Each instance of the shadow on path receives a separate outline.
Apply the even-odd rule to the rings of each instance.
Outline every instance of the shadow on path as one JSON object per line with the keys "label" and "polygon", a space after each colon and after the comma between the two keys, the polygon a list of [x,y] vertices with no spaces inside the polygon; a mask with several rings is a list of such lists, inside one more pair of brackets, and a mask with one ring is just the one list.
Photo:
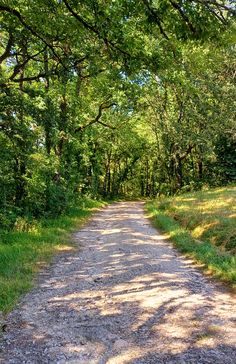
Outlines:
{"label": "shadow on path", "polygon": [[180,256],[150,224],[143,214],[142,203],[138,202],[114,203],[97,214],[86,227],[77,233],[75,237],[82,249],[57,258],[54,264],[42,273],[40,277],[39,286],[27,295],[19,307],[9,317],[8,329],[2,349],[2,363],[108,363],[128,363],[133,364],[140,363],[236,363],[235,338],[235,309],[232,296],[211,283],[186,259]]}

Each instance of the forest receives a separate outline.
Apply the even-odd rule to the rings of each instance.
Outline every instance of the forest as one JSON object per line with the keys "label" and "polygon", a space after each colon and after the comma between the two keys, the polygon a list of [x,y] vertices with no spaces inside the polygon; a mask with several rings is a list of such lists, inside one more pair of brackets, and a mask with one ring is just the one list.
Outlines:
{"label": "forest", "polygon": [[82,0],[0,0],[1,28],[0,53],[0,227],[5,230],[12,229],[20,218],[33,219],[56,216],[63,213],[78,196],[88,196],[95,199],[150,197],[176,194],[208,187],[223,186],[236,182],[236,62],[235,1],[211,0]]}

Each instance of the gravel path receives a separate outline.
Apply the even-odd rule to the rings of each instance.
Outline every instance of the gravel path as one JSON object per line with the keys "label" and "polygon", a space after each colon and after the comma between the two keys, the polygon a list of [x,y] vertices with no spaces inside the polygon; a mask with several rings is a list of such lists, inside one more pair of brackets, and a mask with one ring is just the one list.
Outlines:
{"label": "gravel path", "polygon": [[11,313],[8,318],[7,330],[0,354],[0,363],[31,363],[121,364],[126,363],[132,364],[193,363],[236,364],[236,358],[236,315],[233,296],[207,279],[193,266],[192,262],[180,256],[149,222],[144,215],[142,202],[114,203],[96,214],[84,228],[74,236],[82,248],[75,252],[58,256],[50,267],[40,274],[38,287],[26,295],[16,310]]}

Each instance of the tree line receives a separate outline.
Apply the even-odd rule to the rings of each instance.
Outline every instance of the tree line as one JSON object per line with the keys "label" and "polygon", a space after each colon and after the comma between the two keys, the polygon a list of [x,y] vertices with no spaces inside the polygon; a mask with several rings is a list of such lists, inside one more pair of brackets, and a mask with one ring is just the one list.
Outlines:
{"label": "tree line", "polygon": [[93,197],[113,197],[122,195],[152,196],[199,188],[204,185],[219,185],[236,181],[235,73],[235,20],[236,10],[234,1],[131,0],[82,0],[36,0],[0,0],[1,29],[0,57],[0,225],[4,228],[12,228],[19,215],[34,218],[62,213],[77,195],[87,194]]}

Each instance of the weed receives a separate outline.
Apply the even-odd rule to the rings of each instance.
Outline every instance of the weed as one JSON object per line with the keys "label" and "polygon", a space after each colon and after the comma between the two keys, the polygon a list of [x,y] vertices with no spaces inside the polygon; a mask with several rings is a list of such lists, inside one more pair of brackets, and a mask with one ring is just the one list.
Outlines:
{"label": "weed", "polygon": [[73,242],[70,236],[72,232],[83,224],[91,214],[94,208],[102,206],[103,203],[87,199],[80,199],[76,205],[71,206],[67,214],[54,219],[44,219],[32,222],[31,227],[23,220],[19,221],[14,231],[0,231],[0,311],[7,312],[15,305],[22,293],[24,293],[32,287],[33,279],[40,268],[49,262],[53,254],[73,248]]}
{"label": "weed", "polygon": [[147,208],[151,215],[156,226],[167,232],[177,248],[182,252],[192,257],[199,262],[203,263],[208,272],[222,280],[229,282],[232,286],[236,285],[236,258],[235,254],[236,250],[236,187],[224,188],[185,194],[178,196],[159,200],[152,201],[147,204]]}

